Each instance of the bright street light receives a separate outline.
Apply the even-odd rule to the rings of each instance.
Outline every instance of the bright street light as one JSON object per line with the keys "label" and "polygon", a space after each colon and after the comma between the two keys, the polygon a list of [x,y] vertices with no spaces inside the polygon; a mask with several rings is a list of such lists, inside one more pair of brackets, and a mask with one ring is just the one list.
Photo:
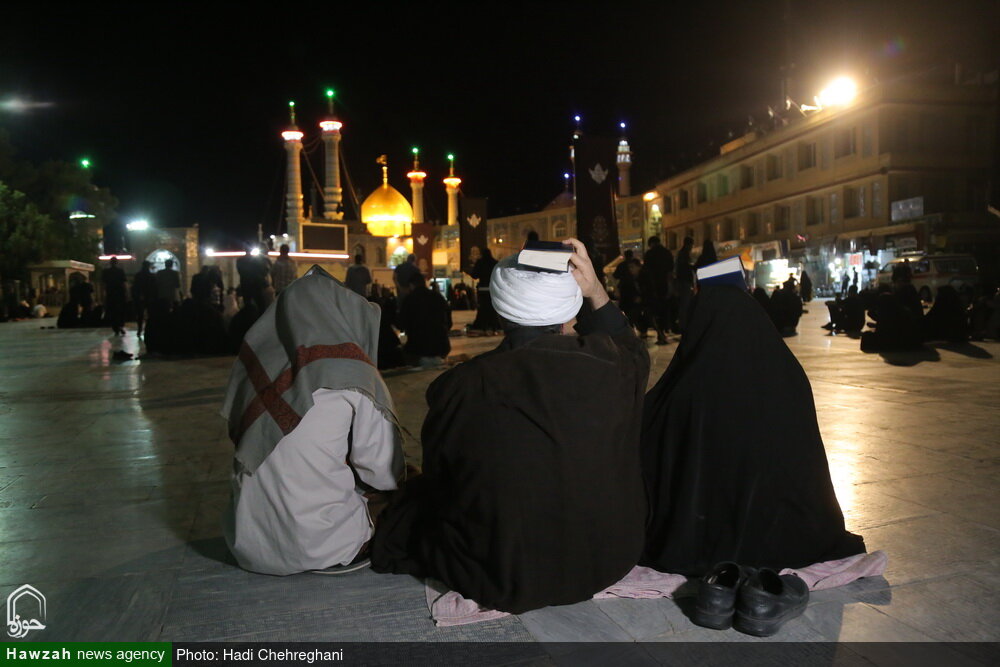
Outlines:
{"label": "bright street light", "polygon": [[127,230],[132,231],[141,231],[149,229],[150,226],[148,221],[144,219],[136,220],[127,223],[126,226]]}
{"label": "bright street light", "polygon": [[857,93],[857,86],[855,82],[848,77],[838,77],[831,82],[827,87],[822,90],[816,98],[817,103],[822,107],[837,106],[842,106],[850,103],[855,97]]}
{"label": "bright street light", "polygon": [[91,166],[91,162],[89,158],[81,158],[79,162],[80,166],[85,169],[89,169]]}

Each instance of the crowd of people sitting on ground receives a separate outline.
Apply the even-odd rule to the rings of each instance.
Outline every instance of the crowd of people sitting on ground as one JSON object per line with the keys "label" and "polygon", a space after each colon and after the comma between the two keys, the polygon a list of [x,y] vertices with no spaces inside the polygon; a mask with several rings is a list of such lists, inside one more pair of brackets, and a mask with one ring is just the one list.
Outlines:
{"label": "crowd of people sitting on ground", "polygon": [[826,303],[830,319],[823,327],[835,334],[841,333],[860,338],[862,351],[871,352],[919,350],[926,342],[943,342],[958,344],[973,340],[1000,339],[1000,302],[995,289],[970,293],[962,294],[949,284],[936,288],[934,301],[926,313],[924,304],[909,278],[908,268],[904,261],[893,271],[893,284],[859,290],[853,283],[848,287],[845,298],[839,295]]}
{"label": "crowd of people sitting on ground", "polygon": [[[238,563],[247,570],[275,575],[299,573],[342,574],[371,565],[375,572],[409,574],[438,582],[485,609],[515,613],[587,600],[642,565],[657,571],[706,578],[706,604],[714,600],[712,573],[720,561],[763,570],[726,584],[770,600],[754,612],[722,611],[752,634],[770,634],[806,608],[807,587],[779,570],[864,556],[864,540],[848,532],[832,484],[808,380],[768,317],[746,291],[730,285],[710,286],[691,294],[685,334],[668,369],[648,394],[649,353],[623,312],[610,300],[581,242],[571,238],[570,273],[546,273],[523,268],[510,255],[492,267],[489,298],[505,336],[496,348],[439,375],[427,389],[428,407],[421,434],[422,470],[404,471],[401,433],[390,393],[377,370],[381,365],[379,311],[317,266],[295,281],[248,333],[232,373],[223,409],[235,449],[232,499],[224,518],[225,538]],[[448,306],[412,269],[403,269],[397,319],[413,339],[412,309],[443,330]],[[756,381],[753,393],[730,380],[733,367],[745,364]],[[273,383],[284,385],[281,410],[259,409]],[[716,628],[721,621],[705,615],[695,621]],[[719,466],[718,461],[741,461],[739,466]],[[435,336],[427,345],[447,344]],[[627,265],[629,277],[642,273]]]}

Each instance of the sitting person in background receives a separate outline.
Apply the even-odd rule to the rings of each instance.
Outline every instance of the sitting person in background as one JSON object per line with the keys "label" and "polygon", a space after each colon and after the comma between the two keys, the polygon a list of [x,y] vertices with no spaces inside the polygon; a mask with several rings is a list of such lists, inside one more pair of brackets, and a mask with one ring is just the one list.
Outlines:
{"label": "sitting person in background", "polygon": [[[763,287],[758,286],[753,289],[752,295],[754,299],[770,317],[770,298]],[[831,313],[831,322],[833,317]]]}
{"label": "sitting person in background", "polygon": [[405,332],[407,337],[403,351],[411,365],[432,366],[442,364],[450,351],[449,331],[452,325],[451,311],[446,301],[439,292],[430,290],[427,286],[424,276],[419,271],[410,277],[409,292],[399,305],[398,325]]}
{"label": "sitting person in background", "polygon": [[865,352],[916,350],[922,346],[922,315],[920,320],[911,310],[906,308],[895,294],[883,293],[878,296],[875,309],[869,311],[869,315],[875,322],[874,330],[863,332],[861,339],[861,350]]}
{"label": "sitting person in background", "polygon": [[1000,300],[997,288],[989,287],[985,289],[977,288],[977,295],[973,302],[970,315],[971,323],[971,335],[973,340],[996,339],[1000,336]]}
{"label": "sitting person in background", "polygon": [[[795,568],[863,553],[864,540],[848,532],[836,497],[818,424],[810,384],[805,372],[766,316],[746,291],[726,284],[700,288],[692,306],[688,327],[667,370],[645,397],[641,448],[643,473],[651,511],[644,554],[640,563],[664,572],[700,577],[724,560],[752,567]],[[733,368],[753,380],[751,389],[732,379]]]}
{"label": "sitting person in background", "polygon": [[782,336],[793,336],[797,333],[796,328],[803,311],[802,301],[796,291],[794,279],[789,279],[771,296],[771,313],[774,324]]}
{"label": "sitting person in background", "polygon": [[230,436],[235,445],[232,500],[224,518],[224,534],[230,549],[243,568],[264,574],[285,575],[308,571],[334,574],[365,567],[376,512],[370,501],[380,491],[394,490],[403,471],[401,436],[389,391],[377,370],[379,309],[316,266],[288,285],[247,334],[230,379],[222,415],[228,419]]}
{"label": "sitting person in background", "polygon": [[924,339],[928,341],[943,340],[953,343],[960,343],[969,341],[971,330],[968,310],[962,302],[958,293],[953,287],[946,285],[938,288],[935,300],[932,307],[923,319],[924,331]]}
{"label": "sitting person in background", "polygon": [[[646,509],[638,458],[639,418],[649,367],[649,356],[620,310],[609,300],[580,241],[569,239],[575,251],[570,257],[572,273],[546,273],[517,268],[515,254],[499,262],[492,275],[491,294],[506,335],[498,347],[442,374],[427,388],[428,412],[422,429],[423,474],[407,483],[382,517],[373,542],[373,569],[435,578],[480,605],[513,613],[586,600],[629,573],[642,551]],[[590,307],[575,320],[585,297]],[[576,335],[568,334],[576,320]]]}

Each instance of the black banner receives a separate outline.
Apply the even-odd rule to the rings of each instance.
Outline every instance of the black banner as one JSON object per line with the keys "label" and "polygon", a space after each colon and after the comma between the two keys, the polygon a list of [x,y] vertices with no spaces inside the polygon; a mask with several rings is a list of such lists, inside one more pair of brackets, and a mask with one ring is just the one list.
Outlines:
{"label": "black banner", "polygon": [[575,149],[577,229],[577,236],[586,246],[596,269],[600,270],[620,254],[620,250],[612,184],[615,179],[614,175],[617,143],[613,138],[583,136],[577,140]]}
{"label": "black banner", "polygon": [[433,273],[433,252],[435,233],[434,226],[429,223],[413,223],[411,226],[411,235],[413,243],[413,253],[416,257],[418,266],[425,279],[432,277]]}
{"label": "black banner", "polygon": [[481,254],[481,250],[487,247],[487,199],[463,197],[460,201],[460,213],[459,218],[460,234],[461,270],[468,275]]}

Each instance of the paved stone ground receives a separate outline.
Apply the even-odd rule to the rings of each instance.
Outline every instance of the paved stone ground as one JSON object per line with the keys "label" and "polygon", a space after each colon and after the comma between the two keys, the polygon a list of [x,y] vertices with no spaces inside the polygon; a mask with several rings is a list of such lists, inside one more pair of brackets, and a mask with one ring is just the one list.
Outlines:
{"label": "paved stone ground", "polygon": [[[138,342],[131,333],[123,342],[96,330],[40,330],[38,321],[0,324],[0,595],[30,582],[48,597],[48,627],[32,638],[55,640],[281,640],[758,641],[733,631],[717,632],[694,627],[683,613],[685,600],[605,600],[547,609],[477,625],[438,630],[428,618],[421,586],[414,578],[363,573],[338,579],[305,574],[281,579],[247,573],[235,567],[220,537],[219,516],[226,498],[232,449],[218,412],[232,358],[212,358],[116,363],[110,356],[119,345],[135,352]],[[788,624],[775,641],[995,641],[1000,637],[997,568],[1000,551],[1000,506],[997,502],[997,474],[1000,469],[1000,343],[988,342],[956,347],[934,347],[919,355],[882,357],[860,353],[857,339],[826,336],[824,306],[815,302],[801,324],[799,337],[787,340],[811,379],[835,483],[850,529],[863,534],[870,548],[887,550],[891,562],[885,576],[813,595],[806,616]],[[407,433],[407,454],[419,461],[419,432],[424,410],[423,391],[437,371],[403,371],[387,377]],[[495,345],[498,338],[455,339],[455,354],[474,354]],[[655,364],[650,383],[660,376],[676,346],[649,347]],[[637,650],[637,660],[656,664],[657,649]]]}

